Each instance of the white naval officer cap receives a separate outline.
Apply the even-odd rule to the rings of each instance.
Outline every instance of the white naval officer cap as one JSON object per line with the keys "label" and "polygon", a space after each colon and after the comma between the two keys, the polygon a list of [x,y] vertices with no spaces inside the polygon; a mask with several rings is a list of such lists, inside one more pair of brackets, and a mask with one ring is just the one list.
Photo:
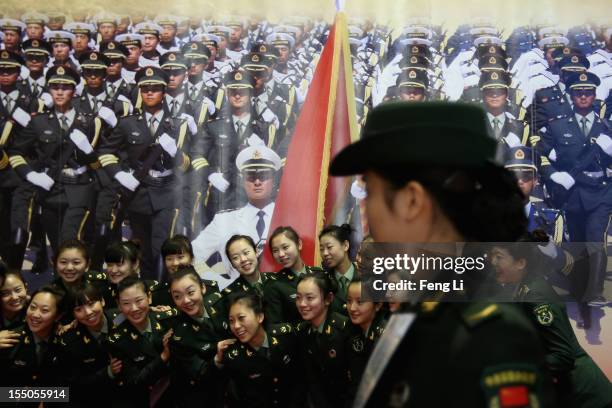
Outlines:
{"label": "white naval officer cap", "polygon": [[263,169],[271,169],[278,171],[281,167],[281,159],[278,154],[271,149],[262,144],[258,145],[250,146],[242,150],[238,155],[236,159],[236,165],[239,171]]}

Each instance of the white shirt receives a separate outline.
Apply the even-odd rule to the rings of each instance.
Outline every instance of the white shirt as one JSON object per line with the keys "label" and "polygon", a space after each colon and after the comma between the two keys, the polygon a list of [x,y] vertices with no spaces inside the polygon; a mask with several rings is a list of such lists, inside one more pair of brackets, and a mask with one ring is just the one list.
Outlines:
{"label": "white shirt", "polygon": [[12,100],[9,102],[10,106],[7,106],[7,102],[5,98],[7,97],[7,94],[1,91],[0,92],[0,99],[2,104],[6,109],[9,112],[15,109],[16,102],[19,96],[19,91],[17,90],[12,90],[8,95],[8,97]]}
{"label": "white shirt", "polygon": [[[256,214],[261,210],[249,203],[241,208],[229,211],[223,211],[216,214],[210,223],[192,242],[195,263],[199,263],[206,262],[216,251],[220,254],[224,265],[232,280],[228,284],[240,275],[232,266],[225,253],[225,245],[231,236],[237,234],[250,236],[257,245],[260,237],[256,229],[256,225],[259,218]],[[275,203],[273,202],[260,209],[266,213],[263,217],[265,225],[262,237],[268,237],[270,224],[274,210]],[[263,249],[262,244],[265,244],[265,239],[259,243],[258,248]]]}
{"label": "white shirt", "polygon": [[173,97],[168,94],[165,95],[166,102],[169,110],[172,111],[172,105],[173,101],[176,101],[177,105],[176,107],[177,111],[178,113],[178,111],[182,105],[185,97],[185,94],[186,93],[182,92],[174,97]]}
{"label": "white shirt", "polygon": [[145,112],[145,115],[147,126],[149,126],[150,122],[152,116],[154,116],[156,120],[155,126],[152,133],[152,137],[155,134],[160,124],[164,114],[163,109],[161,109],[153,115],[148,112]]}
{"label": "white shirt", "polygon": [[595,115],[593,111],[592,111],[585,116],[575,113],[575,116],[579,129],[582,130],[582,118],[586,118],[587,122],[586,123],[586,132],[585,136],[589,134],[593,125],[595,119]]}
{"label": "white shirt", "polygon": [[251,120],[251,116],[252,115],[248,114],[247,115],[240,117],[238,117],[234,115],[232,115],[232,119],[234,126],[234,128],[238,134],[238,122],[241,122],[243,125],[243,132],[247,128]]}
{"label": "white shirt", "polygon": [[68,127],[71,127],[76,115],[76,112],[74,108],[71,108],[70,110],[64,113],[61,113],[56,111],[55,113],[61,128],[62,122],[61,123],[61,118],[65,116],[67,119],[67,123]]}
{"label": "white shirt", "polygon": [[496,118],[499,122],[499,126],[500,130],[502,129],[505,123],[506,119],[506,115],[503,113],[497,116],[492,115],[491,113],[487,112],[487,116],[490,123],[492,129],[495,129],[494,121]]}

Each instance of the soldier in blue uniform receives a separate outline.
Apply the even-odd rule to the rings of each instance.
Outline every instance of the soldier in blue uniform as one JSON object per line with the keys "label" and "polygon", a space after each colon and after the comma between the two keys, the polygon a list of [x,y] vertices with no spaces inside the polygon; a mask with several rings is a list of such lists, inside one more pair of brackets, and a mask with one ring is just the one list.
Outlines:
{"label": "soldier in blue uniform", "polygon": [[51,53],[51,49],[48,43],[43,40],[27,40],[21,44],[26,66],[28,68],[29,74],[26,80],[31,94],[36,98],[40,98],[46,88],[45,75],[45,67],[49,60]]}
{"label": "soldier in blue uniform", "polygon": [[[586,242],[597,243],[602,242],[607,229],[612,208],[612,190],[609,180],[609,169],[612,162],[612,132],[607,122],[603,121],[593,109],[596,88],[600,82],[599,78],[591,73],[577,73],[567,81],[573,104],[573,112],[571,116],[550,121],[542,132],[542,139],[538,145],[541,154],[549,159],[551,165],[542,168],[544,178],[552,192],[556,204],[565,210],[570,238],[571,242]],[[583,299],[593,305],[605,304],[602,294],[605,271],[605,255],[602,247],[592,252],[589,257],[589,272]]]}

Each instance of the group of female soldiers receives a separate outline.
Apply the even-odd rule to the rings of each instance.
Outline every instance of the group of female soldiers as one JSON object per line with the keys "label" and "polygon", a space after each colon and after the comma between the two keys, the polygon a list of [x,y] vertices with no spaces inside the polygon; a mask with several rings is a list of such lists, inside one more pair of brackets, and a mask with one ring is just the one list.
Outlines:
{"label": "group of female soldiers", "polygon": [[54,260],[56,280],[30,294],[20,273],[5,271],[0,282],[2,315],[0,338],[0,383],[5,386],[70,386],[70,406],[128,406],[132,407],[247,406],[348,406],[352,401],[374,343],[383,332],[388,310],[381,304],[361,300],[361,284],[356,266],[349,259],[349,226],[329,226],[320,233],[321,251],[325,269],[305,265],[300,256],[301,240],[292,227],[280,227],[269,237],[269,248],[282,270],[277,273],[261,273],[254,242],[249,236],[235,235],[225,245],[226,254],[241,276],[221,291],[215,282],[202,280],[192,265],[193,256],[189,242],[183,235],[168,239],[161,248],[167,274],[164,282],[149,281],[139,278],[140,251],[136,242],[116,241],[105,251],[106,272],[90,271],[87,247],[77,240],[63,242]]}

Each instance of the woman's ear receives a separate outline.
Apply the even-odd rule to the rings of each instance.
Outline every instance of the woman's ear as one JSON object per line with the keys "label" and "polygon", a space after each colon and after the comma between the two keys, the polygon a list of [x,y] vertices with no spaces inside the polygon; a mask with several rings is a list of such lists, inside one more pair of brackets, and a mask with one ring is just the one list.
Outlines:
{"label": "woman's ear", "polygon": [[324,303],[326,306],[330,306],[333,303],[334,295],[332,292],[330,292],[326,295],[328,296],[325,296]]}
{"label": "woman's ear", "polygon": [[106,306],[104,298],[103,297],[100,301],[103,308]]}
{"label": "woman's ear", "polygon": [[264,319],[264,314],[262,313],[258,313],[257,316],[257,320],[260,325],[263,323]]}
{"label": "woman's ear", "polygon": [[425,207],[431,199],[427,192],[421,183],[415,181],[411,181],[395,192],[392,204],[392,210],[403,220],[408,221],[412,221],[422,213]]}
{"label": "woman's ear", "polygon": [[301,251],[303,247],[303,243],[301,239],[298,240],[298,244],[297,246],[299,251],[301,252]]}
{"label": "woman's ear", "polygon": [[521,258],[517,260],[516,263],[517,268],[523,270],[526,268],[527,264],[527,260],[525,258]]}

